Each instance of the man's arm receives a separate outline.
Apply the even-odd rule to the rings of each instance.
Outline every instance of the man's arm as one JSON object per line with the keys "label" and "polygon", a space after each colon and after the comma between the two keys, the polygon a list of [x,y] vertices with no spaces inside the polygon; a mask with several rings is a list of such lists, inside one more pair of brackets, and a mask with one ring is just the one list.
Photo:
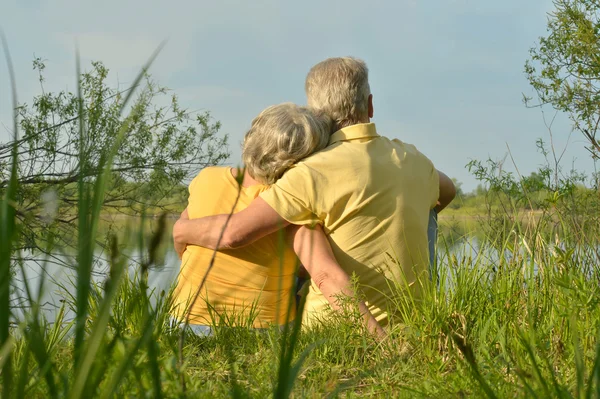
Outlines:
{"label": "man's arm", "polygon": [[258,196],[246,209],[237,213],[216,215],[192,220],[180,219],[175,223],[173,230],[173,238],[176,245],[188,244],[201,246],[211,249],[229,249],[238,248],[249,244],[288,225],[287,221],[280,217],[278,213]]}
{"label": "man's arm", "polygon": [[438,170],[439,180],[439,197],[438,202],[434,209],[439,213],[442,210],[455,198],[456,193],[456,189],[451,179],[446,175],[442,172]]}
{"label": "man's arm", "polygon": [[[311,276],[313,281],[327,299],[334,310],[341,311],[345,301],[340,301],[340,297],[347,296],[351,298],[356,298],[349,276],[336,261],[330,245],[321,227],[317,225],[313,230],[303,226],[294,226],[290,229],[290,233],[294,249],[300,260]],[[361,301],[358,305],[360,313],[363,317],[364,324],[370,333],[381,339],[385,338],[386,333],[366,307],[365,303]]]}

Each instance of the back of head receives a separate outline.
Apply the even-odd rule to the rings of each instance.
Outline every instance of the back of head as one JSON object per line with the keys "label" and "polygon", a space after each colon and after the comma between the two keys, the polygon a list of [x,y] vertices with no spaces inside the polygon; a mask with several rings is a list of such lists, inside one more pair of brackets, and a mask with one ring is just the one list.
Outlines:
{"label": "back of head", "polygon": [[305,84],[308,106],[316,110],[323,112],[333,119],[336,129],[368,121],[368,99],[370,94],[370,88],[368,80],[368,69],[364,61],[352,57],[328,58],[315,65],[308,73]]}
{"label": "back of head", "polygon": [[273,184],[290,166],[313,153],[322,149],[327,145],[332,129],[332,120],[322,113],[312,111],[305,107],[301,107],[292,103],[284,103],[277,105],[271,106],[262,111],[252,122],[251,128],[246,134],[243,146],[242,159],[249,173],[256,180],[264,184]]}

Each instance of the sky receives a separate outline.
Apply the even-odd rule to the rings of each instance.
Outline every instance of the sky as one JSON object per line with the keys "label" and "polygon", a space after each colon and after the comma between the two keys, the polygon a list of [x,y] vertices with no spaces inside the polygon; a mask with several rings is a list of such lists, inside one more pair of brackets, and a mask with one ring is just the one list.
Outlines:
{"label": "sky", "polygon": [[[465,166],[471,160],[505,160],[505,169],[528,175],[545,161],[534,145],[537,139],[551,140],[546,123],[554,117],[552,109],[525,108],[521,96],[533,94],[522,69],[531,49],[546,32],[547,13],[553,9],[552,0],[429,0],[380,0],[222,1],[189,0],[145,1],[0,0],[0,26],[7,38],[13,59],[20,102],[30,103],[41,90],[31,63],[35,56],[46,60],[46,90],[76,90],[75,49],[78,45],[85,69],[91,60],[102,61],[110,70],[109,82],[116,87],[128,84],[163,39],[168,41],[150,71],[157,81],[179,95],[182,106],[194,110],[209,110],[230,137],[231,165],[239,164],[241,141],[253,118],[268,105],[289,101],[305,105],[304,79],[311,66],[328,57],[352,55],[367,61],[376,114],[373,119],[380,134],[416,145],[442,171],[462,182],[464,191],[474,190],[478,182]],[[595,169],[580,134],[572,133],[567,116],[558,114],[552,127],[554,146],[560,153],[566,147],[562,166],[590,173]],[[6,64],[3,59],[0,63],[0,143],[10,138],[11,106]]]}

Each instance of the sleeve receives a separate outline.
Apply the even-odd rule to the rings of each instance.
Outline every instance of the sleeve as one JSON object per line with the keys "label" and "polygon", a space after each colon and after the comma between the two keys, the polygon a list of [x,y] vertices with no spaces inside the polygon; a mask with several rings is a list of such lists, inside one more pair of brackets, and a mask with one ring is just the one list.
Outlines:
{"label": "sleeve", "polygon": [[310,169],[302,164],[299,164],[286,172],[279,180],[268,189],[261,193],[260,197],[279,214],[282,218],[295,225],[309,225],[313,226],[321,222],[317,216],[318,211],[315,207],[316,201],[315,179],[312,175]]}
{"label": "sleeve", "polygon": [[[424,177],[426,184],[426,194],[430,205],[430,209],[433,209],[437,204],[439,197],[439,176],[438,172],[433,163],[429,158],[422,153],[413,145],[409,144],[405,144],[406,146],[411,148],[417,155],[417,158],[422,162],[420,162],[423,166],[425,172]],[[402,143],[396,139],[395,142]]]}

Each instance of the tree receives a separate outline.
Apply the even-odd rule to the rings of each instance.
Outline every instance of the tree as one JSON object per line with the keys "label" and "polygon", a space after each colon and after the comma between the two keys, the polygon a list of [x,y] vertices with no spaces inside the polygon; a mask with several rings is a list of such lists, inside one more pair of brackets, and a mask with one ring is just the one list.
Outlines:
{"label": "tree", "polygon": [[[530,57],[525,66],[525,72],[540,101],[540,105],[548,104],[557,110],[567,113],[572,121],[574,130],[581,132],[589,143],[588,149],[594,158],[600,157],[600,143],[597,134],[600,127],[600,3],[596,0],[554,0],[555,10],[548,15],[547,36],[539,38],[539,45],[530,50]],[[525,97],[526,104],[531,105],[531,98]]]}
{"label": "tree", "polygon": [[[108,69],[101,62],[92,62],[90,71],[81,74],[80,79],[85,138],[80,141],[79,128],[79,96],[70,92],[49,93],[44,90],[44,62],[37,58],[32,65],[39,75],[41,94],[35,97],[30,105],[22,104],[18,107],[21,135],[17,143],[19,160],[18,175],[17,212],[21,231],[18,249],[47,249],[47,237],[53,237],[54,245],[66,246],[70,245],[77,216],[73,209],[78,197],[77,183],[81,177],[90,181],[100,173],[101,160],[113,145],[121,130],[125,129],[126,138],[116,153],[103,205],[105,211],[136,215],[149,206],[165,208],[164,199],[181,192],[181,184],[189,179],[203,167],[220,163],[228,157],[227,136],[219,134],[221,124],[212,120],[209,113],[191,113],[180,107],[177,96],[155,83],[149,75],[145,75],[144,86],[131,107],[134,116],[127,124],[120,111],[126,93],[136,88],[116,89],[107,86]],[[0,196],[8,185],[11,151],[14,141],[0,143]],[[86,152],[85,165],[80,165],[79,148]],[[168,105],[156,105],[166,99]]]}
{"label": "tree", "polygon": [[540,191],[548,190],[550,189],[549,178],[549,169],[542,169],[537,172],[533,172],[528,176],[522,176],[521,183],[523,187],[527,192],[532,193]]}

